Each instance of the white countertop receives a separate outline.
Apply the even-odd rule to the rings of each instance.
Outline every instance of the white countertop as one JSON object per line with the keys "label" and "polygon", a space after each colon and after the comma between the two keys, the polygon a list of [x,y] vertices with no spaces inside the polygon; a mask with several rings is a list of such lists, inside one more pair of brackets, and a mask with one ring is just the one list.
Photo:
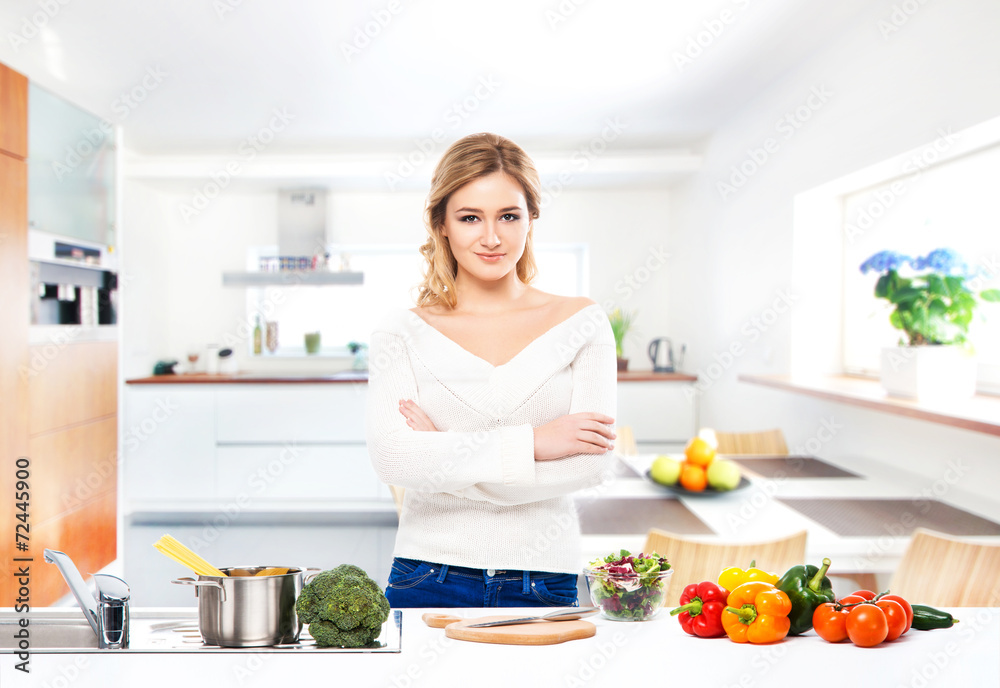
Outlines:
{"label": "white countertop", "polygon": [[[624,623],[595,618],[596,636],[552,646],[506,646],[449,640],[442,629],[428,628],[420,619],[424,610],[404,610],[402,652],[395,654],[294,655],[276,652],[200,655],[129,655],[99,654],[77,655],[31,655],[31,675],[14,670],[14,655],[0,655],[0,684],[5,688],[49,686],[172,686],[238,686],[341,685],[398,688],[472,686],[536,687],[607,686],[641,683],[720,687],[797,686],[842,688],[846,685],[980,688],[1000,685],[1000,609],[950,609],[962,622],[954,628],[927,632],[911,631],[894,642],[863,650],[849,643],[831,644],[810,633],[769,646],[739,645],[726,639],[701,639],[684,634],[677,620],[664,613],[648,623]],[[457,610],[460,617],[476,617],[497,613],[493,610]]]}

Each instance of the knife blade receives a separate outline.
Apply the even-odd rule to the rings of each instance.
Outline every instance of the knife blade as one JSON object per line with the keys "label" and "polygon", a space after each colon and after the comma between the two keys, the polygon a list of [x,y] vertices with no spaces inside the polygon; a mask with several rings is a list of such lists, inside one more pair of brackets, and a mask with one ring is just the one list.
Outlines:
{"label": "knife blade", "polygon": [[469,624],[466,628],[474,628],[513,625],[531,623],[537,621],[566,621],[579,619],[596,614],[600,609],[596,607],[589,607],[585,608],[575,608],[567,610],[562,610],[539,616],[526,617],[473,624]]}

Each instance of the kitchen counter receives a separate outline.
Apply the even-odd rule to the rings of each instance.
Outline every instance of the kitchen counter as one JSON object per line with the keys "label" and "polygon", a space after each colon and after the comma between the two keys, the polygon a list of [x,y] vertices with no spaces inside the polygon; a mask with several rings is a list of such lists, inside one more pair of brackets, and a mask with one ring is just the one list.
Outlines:
{"label": "kitchen counter", "polygon": [[368,371],[347,370],[333,373],[277,372],[241,372],[230,374],[189,373],[162,375],[127,379],[126,384],[138,385],[145,384],[306,384],[329,383],[347,383],[368,382]]}
{"label": "kitchen counter", "polygon": [[[127,379],[125,384],[301,384],[367,382],[369,372],[348,370],[334,373],[276,372],[241,372],[233,374],[221,374],[193,373],[162,375]],[[655,373],[649,371],[618,372],[618,382],[697,382],[697,376],[681,373]]]}
{"label": "kitchen counter", "polygon": [[[846,681],[869,686],[911,686],[959,687],[1000,685],[1000,609],[994,608],[950,609],[962,622],[951,630],[911,631],[896,641],[865,650],[849,643],[829,644],[811,633],[768,646],[740,645],[725,639],[700,639],[684,634],[677,620],[664,613],[648,623],[624,623],[595,618],[596,636],[551,646],[506,646],[458,641],[446,638],[442,629],[428,628],[420,618],[424,609],[403,609],[401,653],[320,655],[267,649],[206,654],[31,654],[30,675],[14,669],[15,655],[0,655],[0,686],[71,685],[75,688],[135,685],[151,686],[206,685],[275,686],[316,682],[402,688],[425,686],[622,686],[623,677],[658,676],[667,683],[730,687],[807,685],[811,688],[842,687]],[[447,610],[463,617],[485,616],[498,610]],[[528,614],[547,610],[516,610]]]}

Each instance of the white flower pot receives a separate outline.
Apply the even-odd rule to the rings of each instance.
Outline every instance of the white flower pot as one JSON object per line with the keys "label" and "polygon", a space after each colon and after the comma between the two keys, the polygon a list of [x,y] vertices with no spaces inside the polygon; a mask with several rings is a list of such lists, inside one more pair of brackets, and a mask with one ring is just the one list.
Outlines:
{"label": "white flower pot", "polygon": [[975,394],[977,368],[975,358],[962,347],[954,346],[927,346],[890,347],[882,349],[881,364],[881,383],[890,396],[930,401],[968,399]]}

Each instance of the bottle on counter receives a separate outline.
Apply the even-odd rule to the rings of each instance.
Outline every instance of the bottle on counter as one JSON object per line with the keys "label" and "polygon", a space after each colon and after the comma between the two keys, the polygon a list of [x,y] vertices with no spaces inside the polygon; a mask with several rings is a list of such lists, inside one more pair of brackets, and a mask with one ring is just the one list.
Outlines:
{"label": "bottle on counter", "polygon": [[260,313],[256,317],[256,324],[253,333],[253,355],[262,355],[263,330]]}

